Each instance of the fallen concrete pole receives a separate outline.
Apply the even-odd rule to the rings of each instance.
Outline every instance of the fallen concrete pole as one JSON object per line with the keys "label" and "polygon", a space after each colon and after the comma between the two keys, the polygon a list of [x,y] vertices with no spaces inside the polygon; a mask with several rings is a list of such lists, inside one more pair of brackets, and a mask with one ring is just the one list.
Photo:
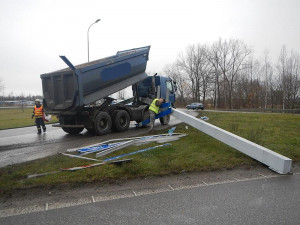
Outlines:
{"label": "fallen concrete pole", "polygon": [[280,174],[286,174],[290,172],[292,164],[292,160],[255,143],[224,130],[208,123],[185,113],[176,109],[172,109],[172,116],[193,127],[203,132],[224,143],[249,156],[266,165],[271,169],[275,171]]}

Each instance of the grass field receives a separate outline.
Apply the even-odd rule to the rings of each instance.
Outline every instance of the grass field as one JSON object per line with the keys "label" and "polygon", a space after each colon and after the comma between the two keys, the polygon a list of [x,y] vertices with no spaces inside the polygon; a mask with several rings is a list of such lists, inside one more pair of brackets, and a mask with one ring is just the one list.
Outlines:
{"label": "grass field", "polygon": [[[34,126],[35,124],[35,120],[31,118],[33,110],[33,106],[32,108],[20,108],[6,109],[0,108],[0,130],[5,129],[23,127],[30,126]],[[55,122],[58,120],[54,117],[53,116],[53,121],[50,122]]]}
{"label": "grass field", "polygon": [[[62,172],[33,179],[26,179],[28,174],[36,174],[53,171],[58,171],[62,168],[84,165],[94,163],[91,161],[69,158],[65,156],[58,155],[18,165],[9,166],[5,168],[0,168],[0,190],[5,191],[20,188],[51,186],[61,184],[72,184],[107,181],[113,179],[127,179],[154,175],[156,176],[175,173],[179,173],[183,171],[205,171],[223,169],[228,169],[243,165],[258,165],[256,161],[226,145],[189,126],[187,130],[185,124],[177,125],[176,133],[186,133],[189,135],[175,142],[170,146],[148,151],[144,153],[130,156],[133,160],[132,162],[121,166],[111,165],[106,165],[73,172]],[[202,111],[200,116],[209,116],[209,122],[224,129],[271,149],[298,162],[300,161],[300,115],[282,114],[228,113],[215,113]],[[109,157],[157,145],[157,143],[153,143],[147,145],[130,147],[106,156]],[[158,133],[167,133],[166,129]]]}

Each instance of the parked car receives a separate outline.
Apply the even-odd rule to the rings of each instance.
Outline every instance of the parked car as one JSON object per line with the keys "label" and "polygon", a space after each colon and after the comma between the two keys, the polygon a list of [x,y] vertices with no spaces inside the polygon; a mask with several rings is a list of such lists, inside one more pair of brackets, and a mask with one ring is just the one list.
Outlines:
{"label": "parked car", "polygon": [[198,109],[204,110],[204,105],[201,103],[193,103],[191,104],[186,106],[186,107],[188,110],[190,109],[197,110],[195,109],[199,110]]}

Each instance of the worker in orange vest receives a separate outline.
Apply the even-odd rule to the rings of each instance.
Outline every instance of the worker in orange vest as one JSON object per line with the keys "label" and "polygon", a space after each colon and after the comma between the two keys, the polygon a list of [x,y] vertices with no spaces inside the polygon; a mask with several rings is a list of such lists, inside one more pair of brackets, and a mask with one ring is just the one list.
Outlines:
{"label": "worker in orange vest", "polygon": [[161,98],[157,99],[158,98],[154,99],[150,105],[149,109],[150,119],[150,131],[152,130],[154,126],[155,118],[156,114],[160,113],[159,112],[159,109],[161,105],[164,101],[165,100]]}
{"label": "worker in orange vest", "polygon": [[39,99],[36,99],[35,102],[34,110],[33,111],[32,118],[35,117],[35,122],[37,127],[38,133],[36,134],[41,134],[41,127],[43,128],[43,132],[46,132],[46,127],[44,123],[44,114],[43,105],[41,104]]}

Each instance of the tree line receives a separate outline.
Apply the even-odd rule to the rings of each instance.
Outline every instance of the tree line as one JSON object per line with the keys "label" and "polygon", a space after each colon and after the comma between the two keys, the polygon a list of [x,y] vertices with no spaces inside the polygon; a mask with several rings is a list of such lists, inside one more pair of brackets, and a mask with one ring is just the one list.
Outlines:
{"label": "tree line", "polygon": [[201,102],[214,108],[272,108],[291,109],[300,108],[300,58],[299,53],[292,50],[288,51],[284,45],[282,47],[276,63],[271,62],[268,51],[266,51],[261,59],[256,59],[252,50],[243,41],[234,39],[225,40],[220,39],[211,45],[195,44],[188,46],[185,51],[180,53],[174,62],[165,66],[164,71],[166,74],[176,80],[177,84],[178,103],[184,105],[191,101]]}

